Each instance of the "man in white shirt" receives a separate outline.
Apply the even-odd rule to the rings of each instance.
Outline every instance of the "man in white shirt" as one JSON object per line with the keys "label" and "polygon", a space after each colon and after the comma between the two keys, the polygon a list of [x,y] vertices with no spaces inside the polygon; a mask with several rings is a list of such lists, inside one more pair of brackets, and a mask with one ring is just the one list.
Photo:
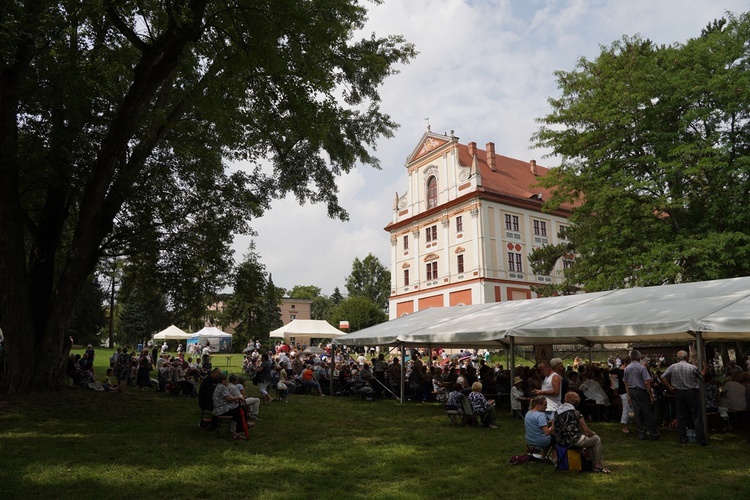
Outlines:
{"label": "man in white shirt", "polygon": [[561,403],[561,396],[562,380],[559,374],[552,369],[549,361],[543,361],[539,363],[539,367],[545,377],[540,389],[533,390],[534,395],[543,395],[547,400],[546,412],[550,420],[554,417],[555,412]]}
{"label": "man in white shirt", "polygon": [[278,364],[279,364],[285,369],[291,369],[291,364],[290,360],[287,355],[285,351],[280,351],[278,355]]}

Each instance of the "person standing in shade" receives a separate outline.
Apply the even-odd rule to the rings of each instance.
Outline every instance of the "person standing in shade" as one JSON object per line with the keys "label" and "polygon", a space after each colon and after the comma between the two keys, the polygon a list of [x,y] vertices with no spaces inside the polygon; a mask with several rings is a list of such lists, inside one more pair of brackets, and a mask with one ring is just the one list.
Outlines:
{"label": "person standing in shade", "polygon": [[549,361],[541,361],[538,366],[545,378],[542,383],[541,388],[531,391],[535,395],[539,395],[544,396],[547,400],[547,404],[546,411],[548,419],[554,418],[555,412],[561,403],[561,399],[562,379],[558,373],[553,370]]}
{"label": "person standing in shade", "polygon": [[638,429],[638,435],[640,440],[650,439],[657,440],[661,438],[657,428],[653,406],[655,400],[652,389],[652,377],[647,369],[641,362],[641,353],[634,349],[630,354],[631,361],[624,370],[623,379],[628,395],[628,403],[632,407],[634,414],[635,422]]}
{"label": "person standing in shade", "polygon": [[702,372],[688,362],[688,353],[682,350],[677,353],[678,363],[669,366],[660,378],[669,391],[675,394],[676,415],[678,424],[679,442],[684,445],[688,443],[687,429],[688,419],[691,415],[698,443],[705,447],[707,443],[703,422],[703,412],[700,402],[699,382],[705,376],[706,370],[705,363]]}
{"label": "person standing in shade", "polygon": [[[622,410],[620,422],[621,424],[621,432],[628,434],[630,431],[628,426],[629,420],[628,412],[629,414],[628,394],[623,380],[624,370],[618,366],[610,370],[610,384],[612,391],[618,395],[621,401]],[[619,357],[617,358],[621,365],[627,366],[629,364],[630,360],[629,356],[624,356],[621,361]]]}

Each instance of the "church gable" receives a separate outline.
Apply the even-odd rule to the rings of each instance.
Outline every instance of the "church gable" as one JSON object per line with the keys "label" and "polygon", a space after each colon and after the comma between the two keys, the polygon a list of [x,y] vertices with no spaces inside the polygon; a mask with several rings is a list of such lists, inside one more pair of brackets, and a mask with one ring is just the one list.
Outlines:
{"label": "church gable", "polygon": [[458,141],[457,137],[438,134],[433,133],[428,130],[422,137],[413,151],[407,158],[406,164],[408,165],[417,160],[423,157],[434,150],[439,148],[453,141]]}

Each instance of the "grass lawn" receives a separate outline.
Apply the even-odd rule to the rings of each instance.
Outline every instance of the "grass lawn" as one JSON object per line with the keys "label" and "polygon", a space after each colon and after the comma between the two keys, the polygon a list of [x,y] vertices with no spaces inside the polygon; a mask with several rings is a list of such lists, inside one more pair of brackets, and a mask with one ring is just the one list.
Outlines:
{"label": "grass lawn", "polygon": [[[0,490],[5,498],[221,498],[295,499],[300,498],[524,498],[540,496],[559,498],[649,498],[658,494],[680,498],[717,498],[744,497],[750,489],[750,468],[747,457],[750,422],[740,432],[710,435],[710,447],[678,446],[676,432],[664,429],[662,442],[640,442],[634,434],[622,435],[617,423],[592,423],[592,428],[602,436],[606,465],[614,471],[609,475],[586,473],[555,473],[552,466],[533,464],[510,466],[507,459],[524,451],[523,422],[500,412],[497,430],[452,427],[439,404],[400,404],[394,401],[367,402],[341,397],[290,396],[289,402],[261,406],[261,420],[252,431],[250,442],[232,441],[197,427],[200,414],[196,399],[132,390],[116,395],[66,387],[62,392],[19,396],[0,396]],[[105,350],[98,350],[97,365],[101,367],[108,357]],[[224,356],[214,356],[214,364],[224,366]],[[229,372],[239,372],[239,359]],[[250,385],[250,391],[257,396],[257,387]]]}

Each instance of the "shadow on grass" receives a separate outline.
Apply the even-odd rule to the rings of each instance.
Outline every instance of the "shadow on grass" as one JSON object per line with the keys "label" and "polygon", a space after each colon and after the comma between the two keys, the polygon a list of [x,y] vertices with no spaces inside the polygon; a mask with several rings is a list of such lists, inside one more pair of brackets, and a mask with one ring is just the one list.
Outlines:
{"label": "shadow on grass", "polygon": [[536,464],[509,466],[509,457],[524,452],[523,423],[500,413],[498,430],[451,426],[441,407],[434,404],[399,404],[393,401],[366,402],[347,398],[293,396],[288,404],[275,403],[261,406],[261,417],[248,442],[232,441],[198,428],[200,413],[195,399],[169,396],[161,393],[131,391],[117,395],[70,389],[58,393],[0,397],[0,483],[5,497],[128,498],[156,495],[165,498],[318,498],[338,496],[353,498],[525,498],[533,491],[555,491],[555,498],[590,498],[608,496],[642,499],[644,491],[667,491],[693,497],[718,497],[742,491],[750,476],[745,460],[748,433],[711,435],[711,447],[678,447],[675,432],[665,431],[661,442],[641,442],[633,435],[623,436],[617,423],[594,423],[591,427],[602,436],[606,462],[614,471],[613,475],[555,473],[553,467]]}

